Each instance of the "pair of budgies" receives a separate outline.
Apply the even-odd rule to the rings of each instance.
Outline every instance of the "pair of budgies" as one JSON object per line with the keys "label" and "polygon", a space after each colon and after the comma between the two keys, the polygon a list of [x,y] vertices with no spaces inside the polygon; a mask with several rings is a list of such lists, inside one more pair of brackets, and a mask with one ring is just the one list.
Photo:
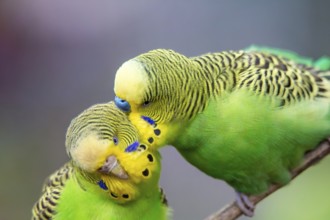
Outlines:
{"label": "pair of budgies", "polygon": [[330,133],[329,114],[330,83],[326,78],[329,74],[321,69],[329,69],[330,60],[326,59],[316,63],[289,52],[258,48],[244,51],[233,51],[210,54],[189,58],[170,50],[155,50],[141,55],[124,63],[117,72],[115,82],[116,104],[118,109],[111,103],[93,106],[73,120],[68,130],[66,143],[67,151],[71,161],[51,176],[44,185],[42,196],[33,208],[33,219],[166,219],[168,214],[165,197],[158,186],[160,171],[160,156],[157,149],[167,144],[172,144],[192,164],[210,176],[224,180],[235,188],[239,205],[246,215],[252,216],[254,208],[246,196],[262,193],[273,183],[286,184],[291,179],[289,171],[299,163],[305,151],[314,147]]}
{"label": "pair of budgies", "polygon": [[100,104],[90,107],[73,120],[67,132],[66,143],[67,152],[71,160],[47,179],[44,185],[42,195],[33,208],[32,213],[32,219],[107,219],[116,220],[129,219],[133,220],[140,219],[168,219],[168,214],[167,202],[162,190],[158,185],[161,166],[159,153],[155,151],[148,151],[148,146],[138,141],[138,132],[128,119],[125,114],[115,107],[114,102]]}
{"label": "pair of budgies", "polygon": [[172,144],[188,162],[212,177],[224,180],[237,191],[237,203],[247,216],[253,216],[254,205],[249,201],[248,196],[263,193],[272,184],[287,184],[291,178],[290,170],[297,166],[301,161],[305,152],[317,146],[319,142],[330,135],[330,83],[327,78],[329,74],[330,58],[324,58],[315,63],[288,51],[257,47],[242,51],[226,51],[189,58],[172,50],[158,49],[140,55],[124,63],[116,73],[114,90],[116,95],[115,102],[118,108],[127,113],[130,121],[139,130],[140,140],[149,144],[149,150]]}

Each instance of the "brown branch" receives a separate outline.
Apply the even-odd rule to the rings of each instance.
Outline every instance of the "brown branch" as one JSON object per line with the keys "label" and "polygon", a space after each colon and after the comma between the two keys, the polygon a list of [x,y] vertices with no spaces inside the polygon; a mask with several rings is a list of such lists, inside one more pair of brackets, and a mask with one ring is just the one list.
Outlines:
{"label": "brown branch", "polygon": [[[306,154],[304,159],[301,165],[296,168],[291,172],[292,174],[292,180],[305,170],[307,169],[321,160],[329,154],[330,154],[330,137],[328,140],[323,142],[315,149]],[[227,205],[220,210],[214,213],[205,219],[206,220],[233,220],[237,218],[243,214],[239,207],[237,206],[235,202],[231,202],[233,203]],[[272,193],[281,188],[283,186],[277,185],[272,185],[267,192],[257,196],[253,196],[249,197],[250,201],[255,205]]]}

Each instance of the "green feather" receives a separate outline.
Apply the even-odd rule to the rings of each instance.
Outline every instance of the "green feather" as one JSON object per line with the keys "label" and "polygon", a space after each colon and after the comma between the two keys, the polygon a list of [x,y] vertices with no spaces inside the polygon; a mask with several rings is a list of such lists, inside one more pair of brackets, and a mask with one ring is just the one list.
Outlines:
{"label": "green feather", "polygon": [[[94,105],[83,112],[72,121],[67,132],[66,145],[68,154],[71,160],[47,179],[40,198],[33,207],[32,214],[32,219],[78,219],[87,220],[91,219],[128,220],[144,219],[149,220],[159,219],[164,220],[168,219],[169,210],[163,191],[158,187],[161,167],[160,162],[161,158],[158,151],[149,152],[146,145],[139,145],[135,152],[126,152],[128,145],[132,146],[132,142],[136,147],[138,132],[129,121],[125,114],[118,109],[111,103]],[[100,180],[103,184],[99,185]]]}
{"label": "green feather", "polygon": [[114,200],[110,199],[109,194],[107,193],[96,184],[93,184],[87,181],[75,171],[69,180],[68,179],[63,188],[58,203],[58,205],[55,210],[56,214],[53,219],[63,220],[70,219],[109,219],[113,220],[132,219],[132,220],[139,219],[153,220],[156,219],[165,219],[167,207],[162,204],[160,192],[156,187],[149,187],[149,191],[142,192],[146,195],[140,198],[136,201],[132,201],[126,204],[122,204],[118,203]]}
{"label": "green feather", "polygon": [[330,57],[328,56],[323,56],[321,57],[314,62],[313,65],[314,66],[317,68],[319,68],[321,70],[325,71],[329,71],[330,67]]}
{"label": "green feather", "polygon": [[257,96],[253,93],[242,90],[237,91],[224,95],[210,102],[209,106],[193,120],[189,127],[181,133],[174,143],[180,153],[192,164],[196,166],[207,174],[216,178],[223,179],[239,191],[249,195],[258,194],[266,190],[271,183],[286,184],[290,179],[290,170],[299,164],[304,153],[315,146],[330,133],[329,103],[321,102],[304,102],[284,108],[277,107],[266,97]]}
{"label": "green feather", "polygon": [[[330,100],[330,88],[329,75],[330,59],[325,57],[316,61],[286,50],[262,47],[255,47],[247,50],[210,53],[190,58],[170,50],[159,49],[148,52],[126,62],[117,72],[115,83],[115,93],[121,101],[132,106],[129,116],[131,121],[138,129],[144,141],[154,138],[151,147],[156,148],[171,144],[193,165],[212,177],[225,180],[238,191],[249,195],[258,194],[264,191],[273,183],[286,184],[291,179],[290,170],[299,164],[305,152],[313,148],[330,134],[329,108]],[[143,121],[140,117],[150,119],[154,124]],[[152,135],[156,129],[160,130],[159,135]],[[135,84],[135,79],[140,79]],[[148,105],[142,105],[147,101]]]}

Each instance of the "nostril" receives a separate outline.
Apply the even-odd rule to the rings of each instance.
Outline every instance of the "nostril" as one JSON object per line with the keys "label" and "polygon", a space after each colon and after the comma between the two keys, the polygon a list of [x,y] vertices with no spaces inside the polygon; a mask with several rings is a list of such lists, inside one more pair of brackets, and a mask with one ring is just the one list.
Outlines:
{"label": "nostril", "polygon": [[130,111],[130,106],[128,102],[127,101],[120,98],[116,96],[114,101],[117,107],[123,111],[126,112]]}

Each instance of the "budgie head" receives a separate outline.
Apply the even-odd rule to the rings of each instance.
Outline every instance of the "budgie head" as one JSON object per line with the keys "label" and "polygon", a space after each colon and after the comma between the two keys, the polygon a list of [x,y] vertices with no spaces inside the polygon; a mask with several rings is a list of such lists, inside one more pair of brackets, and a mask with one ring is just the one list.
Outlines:
{"label": "budgie head", "polygon": [[115,77],[114,90],[116,95],[115,102],[118,108],[128,113],[131,121],[138,129],[143,140],[148,141],[151,146],[165,144],[175,131],[177,126],[177,122],[183,123],[188,120],[202,108],[205,101],[202,95],[203,91],[200,85],[202,81],[196,78],[200,67],[190,59],[182,55],[171,50],[157,49],[140,55],[124,63],[118,70]]}
{"label": "budgie head", "polygon": [[130,123],[126,115],[115,106],[113,102],[94,105],[83,112],[72,121],[67,131],[66,144],[67,152],[78,172],[88,181],[93,184],[98,185],[101,192],[108,194],[109,198],[122,203],[133,200],[138,197],[145,188],[158,187],[158,183],[160,172],[160,157],[158,152],[151,152],[147,150],[148,146],[143,144],[138,141],[138,133],[134,126]]}

